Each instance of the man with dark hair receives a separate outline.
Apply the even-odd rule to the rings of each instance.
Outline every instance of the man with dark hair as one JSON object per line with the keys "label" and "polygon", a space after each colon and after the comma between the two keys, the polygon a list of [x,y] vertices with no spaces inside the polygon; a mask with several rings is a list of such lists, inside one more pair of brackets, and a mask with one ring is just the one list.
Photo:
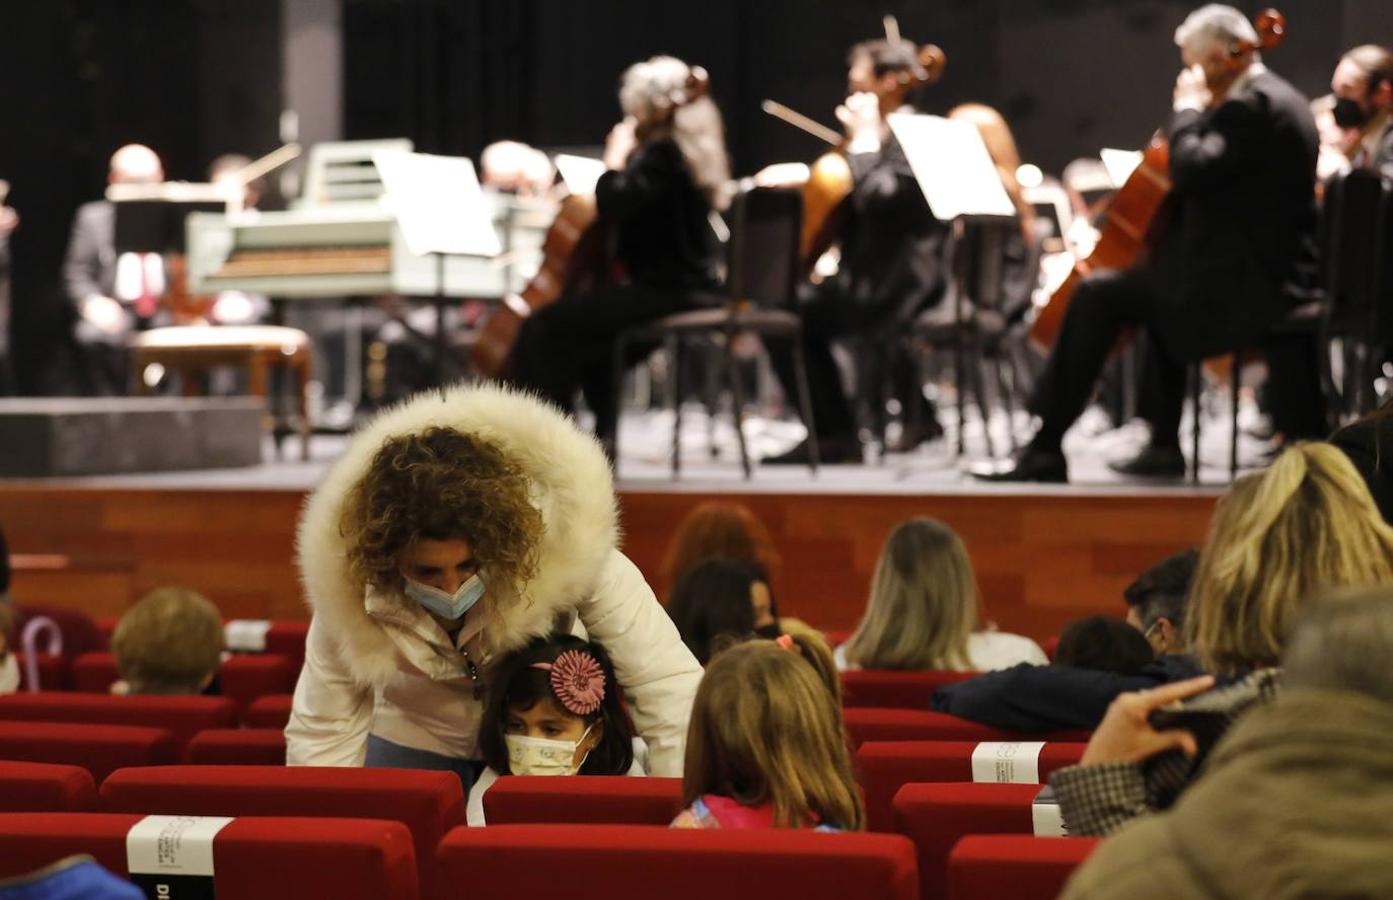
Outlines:
{"label": "man with dark hair", "polygon": [[[840,258],[837,273],[801,291],[803,342],[815,426],[824,462],[859,462],[862,458],[853,411],[831,351],[831,341],[860,336],[873,341],[903,327],[913,317],[940,300],[944,292],[943,256],[947,227],[933,216],[903,151],[889,127],[889,116],[914,113],[908,97],[925,75],[912,42],[879,40],[856,44],[849,53],[848,97],[836,114],[846,130],[845,152],[853,183],[840,228]],[[913,419],[909,404],[920,404],[919,432],[903,434],[895,450],[906,450],[941,433],[935,412],[923,396],[916,370],[908,356],[898,355],[888,361],[907,423]],[[788,397],[796,396],[792,342],[767,340],[771,361]],[[765,186],[789,186],[808,181],[808,167],[795,164],[770,167],[755,178]],[[809,454],[805,443],[767,462],[806,463]]]}
{"label": "man with dark hair", "polygon": [[1349,153],[1353,167],[1374,169],[1387,178],[1393,178],[1393,52],[1378,45],[1367,44],[1353,48],[1343,55],[1332,76],[1331,88],[1335,101],[1333,113],[1335,124],[1349,135],[1352,148]]}
{"label": "man with dark hair", "polygon": [[1029,732],[1063,729],[1090,729],[1098,726],[1111,703],[1119,694],[1147,689],[1202,674],[1196,662],[1184,652],[1181,637],[1188,591],[1197,563],[1197,552],[1192,549],[1171,556],[1147,570],[1123,592],[1129,608],[1127,621],[1143,632],[1158,656],[1134,675],[1055,666],[1020,665],[938,689],[931,702],[932,709],[1004,729]]}

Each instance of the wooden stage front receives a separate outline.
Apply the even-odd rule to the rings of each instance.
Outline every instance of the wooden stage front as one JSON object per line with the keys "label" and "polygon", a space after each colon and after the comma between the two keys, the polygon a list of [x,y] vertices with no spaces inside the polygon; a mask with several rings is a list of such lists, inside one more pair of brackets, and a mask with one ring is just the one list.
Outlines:
{"label": "wooden stage front", "polygon": [[[841,489],[834,469],[819,479],[818,486],[666,485],[653,482],[631,483],[622,488],[624,547],[663,597],[668,589],[660,569],[668,536],[687,509],[714,496],[746,502],[768,525],[784,557],[774,585],[783,612],[828,629],[849,629],[859,617],[880,545],[891,528],[906,517],[925,515],[944,519],[963,535],[977,568],[988,617],[1004,629],[1044,638],[1069,619],[1090,612],[1122,613],[1121,589],[1142,569],[1173,551],[1202,541],[1217,490],[1109,487],[1001,489],[902,485],[858,492]],[[215,600],[228,617],[299,619],[307,617],[294,563],[294,526],[308,485],[238,486],[233,480],[209,489],[191,475],[178,479],[0,483],[0,519],[17,565],[11,593],[21,603],[76,606],[98,616],[117,616],[147,589],[174,584],[194,587]]]}

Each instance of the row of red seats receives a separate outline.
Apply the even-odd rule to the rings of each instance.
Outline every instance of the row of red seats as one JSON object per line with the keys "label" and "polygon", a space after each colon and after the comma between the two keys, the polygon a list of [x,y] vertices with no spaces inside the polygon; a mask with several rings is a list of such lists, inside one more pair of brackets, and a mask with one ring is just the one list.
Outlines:
{"label": "row of red seats", "polygon": [[[288,693],[293,691],[302,663],[294,657],[277,653],[234,655],[225,660],[218,671],[222,695],[244,706],[263,696]],[[72,658],[42,654],[37,657],[39,684],[44,691],[69,691],[106,694],[121,677],[114,655],[106,652],[92,652]],[[21,690],[28,689],[28,675],[24,654],[18,654],[21,673]]]}

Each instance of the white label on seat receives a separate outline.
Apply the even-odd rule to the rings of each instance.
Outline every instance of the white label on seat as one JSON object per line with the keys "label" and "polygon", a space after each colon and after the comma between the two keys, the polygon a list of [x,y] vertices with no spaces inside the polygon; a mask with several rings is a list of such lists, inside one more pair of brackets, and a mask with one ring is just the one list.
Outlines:
{"label": "white label on seat", "polygon": [[1040,784],[1038,760],[1045,742],[982,742],[977,745],[972,754],[972,781],[979,783],[1001,783]]}
{"label": "white label on seat", "polygon": [[266,648],[266,638],[272,623],[267,620],[254,620],[238,619],[229,621],[225,625],[225,645],[227,650],[242,652],[264,652]]}
{"label": "white label on seat", "polygon": [[1033,834],[1038,837],[1067,837],[1067,830],[1063,822],[1061,809],[1050,786],[1045,786],[1032,802],[1032,816]]}
{"label": "white label on seat", "polygon": [[212,876],[214,872],[213,842],[217,834],[234,819],[226,817],[149,815],[145,817],[128,831],[126,842],[128,872],[132,875]]}

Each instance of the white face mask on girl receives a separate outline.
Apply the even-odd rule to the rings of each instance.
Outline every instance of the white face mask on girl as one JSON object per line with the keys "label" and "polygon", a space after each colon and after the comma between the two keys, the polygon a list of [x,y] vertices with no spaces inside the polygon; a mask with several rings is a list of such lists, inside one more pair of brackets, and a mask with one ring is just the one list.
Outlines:
{"label": "white face mask on girl", "polygon": [[580,746],[586,739],[593,728],[591,724],[577,741],[568,741],[537,738],[513,734],[505,734],[505,743],[508,750],[510,771],[515,775],[550,776],[571,776],[577,774],[588,757],[590,750],[576,763],[575,758]]}

